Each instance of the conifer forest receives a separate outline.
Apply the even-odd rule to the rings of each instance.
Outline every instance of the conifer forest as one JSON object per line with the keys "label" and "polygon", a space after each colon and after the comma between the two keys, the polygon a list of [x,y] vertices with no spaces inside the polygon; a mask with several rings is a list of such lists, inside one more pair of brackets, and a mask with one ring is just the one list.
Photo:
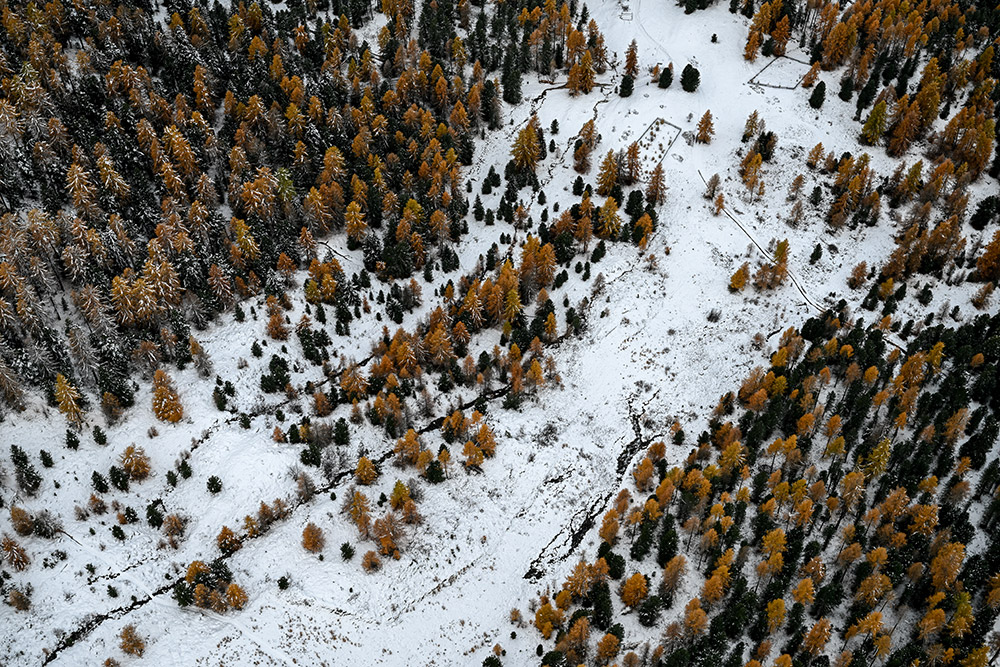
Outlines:
{"label": "conifer forest", "polygon": [[1000,294],[1000,150],[1000,4],[985,0],[0,0],[0,665],[395,665],[523,667],[1000,667]]}

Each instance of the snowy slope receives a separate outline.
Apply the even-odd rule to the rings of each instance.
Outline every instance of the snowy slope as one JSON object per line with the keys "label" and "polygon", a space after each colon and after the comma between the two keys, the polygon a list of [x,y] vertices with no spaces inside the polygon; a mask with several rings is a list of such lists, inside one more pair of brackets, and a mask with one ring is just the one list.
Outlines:
{"label": "snowy slope", "polygon": [[[637,40],[642,72],[630,99],[615,95],[616,71],[601,75],[604,88],[577,98],[546,83],[525,84],[525,103],[505,111],[507,125],[481,142],[469,177],[477,189],[490,164],[502,168],[517,129],[535,112],[545,128],[558,118],[557,150],[538,169],[548,204],[573,205],[572,139],[578,128],[595,114],[602,139],[594,155],[625,148],[659,118],[665,121],[649,149],[651,164],[680,128],[681,134],[663,157],[670,193],[646,253],[616,243],[584,283],[577,274],[551,296],[554,302],[590,300],[587,332],[562,342],[554,354],[564,387],[548,387],[516,412],[492,403],[487,417],[498,436],[497,456],[478,475],[456,470],[445,484],[423,487],[425,524],[410,532],[402,558],[369,575],[359,565],[365,547],[339,511],[350,478],[331,486],[228,560],[235,579],[251,596],[246,610],[225,615],[177,606],[164,590],[194,558],[215,558],[214,538],[223,524],[235,527],[264,500],[294,495],[299,447],[271,441],[277,405],[292,415],[295,406],[276,394],[257,406],[257,380],[270,352],[257,361],[249,354],[251,341],[264,338],[264,303],[255,305],[261,319],[218,323],[199,337],[221,377],[235,384],[239,411],[262,413],[244,430],[234,415],[217,411],[212,402],[213,382],[199,379],[194,369],[174,373],[187,414],[177,426],[155,423],[159,436],[147,436],[152,420],[148,385],[124,422],[107,428],[110,445],[101,448],[86,435],[78,452],[64,448],[64,417],[38,403],[2,423],[3,440],[56,455],[38,498],[17,500],[32,513],[46,508],[61,517],[66,532],[52,541],[25,540],[33,565],[24,578],[35,587],[33,613],[0,615],[0,644],[10,664],[38,664],[62,636],[100,614],[93,629],[59,653],[56,664],[94,664],[115,655],[121,626],[133,622],[149,640],[144,660],[151,664],[477,665],[497,641],[507,651],[507,665],[537,664],[535,633],[510,625],[509,610],[566,578],[575,548],[597,545],[584,519],[599,515],[632,469],[632,457],[678,420],[690,435],[702,431],[716,399],[767,358],[751,342],[756,333],[773,343],[780,332],[842,298],[856,308],[865,292],[848,290],[845,277],[861,259],[874,268],[890,253],[895,227],[884,214],[879,226],[831,234],[822,219],[828,200],[795,228],[788,225],[787,189],[797,172],[806,174],[806,193],[821,179],[805,167],[805,155],[817,141],[837,153],[859,150],[852,106],[830,96],[820,114],[808,107],[804,90],[750,85],[749,80],[792,87],[805,69],[792,61],[746,63],[741,56],[747,21],[719,6],[687,17],[675,5],[644,0],[625,10],[613,1],[588,5],[620,62],[631,39]],[[91,469],[105,472],[129,443],[141,444],[152,459],[153,477],[109,497],[140,512],[122,544],[110,536],[113,514],[76,521],[71,508],[89,497]],[[777,156],[765,169],[766,196],[750,204],[736,172],[745,145],[740,143],[744,120],[756,109],[779,138]],[[789,282],[771,294],[729,294],[728,277],[746,260],[754,267],[772,238],[791,241],[791,268],[803,291]],[[180,550],[159,548],[160,534],[142,521],[142,509],[153,497],[191,519]],[[645,70],[672,62],[677,74],[688,61],[701,68],[701,86],[695,94],[657,88]],[[367,315],[352,325],[352,338],[332,336],[343,359],[363,359],[383,325]],[[463,273],[509,227],[480,227],[470,218],[471,233],[459,249]],[[359,444],[376,456],[392,448],[382,430],[352,425],[351,466]],[[703,196],[704,178],[719,172],[731,216],[713,216]],[[962,289],[940,286],[930,307],[907,300],[902,312],[919,316],[961,299]],[[322,561],[300,547],[302,527],[311,520],[325,530],[327,547]],[[193,477],[170,489],[163,475],[185,451],[189,451]],[[716,137],[710,145],[688,143],[706,109],[715,116]],[[414,475],[386,465],[371,497]],[[436,305],[432,285],[424,285],[424,307],[406,317],[407,327]],[[879,175],[889,175],[894,164],[876,148],[871,161]],[[347,274],[360,269],[360,255],[339,247]],[[343,541],[355,544],[359,555],[344,563],[337,548]],[[225,487],[217,496],[205,490],[208,476],[220,475]],[[668,446],[669,465],[687,457],[688,446]],[[321,377],[317,368],[292,374],[296,385]],[[50,569],[40,564],[56,550],[67,554]],[[826,248],[814,266],[806,260],[817,242]],[[284,592],[276,584],[283,574],[293,582]],[[592,293],[598,274],[603,274],[604,288]],[[835,73],[825,75],[829,91],[836,85]],[[436,450],[440,434],[425,435]],[[54,488],[52,477],[74,480]],[[290,318],[302,316],[300,297]],[[297,402],[309,412],[307,395]],[[348,414],[343,406],[330,419]]]}

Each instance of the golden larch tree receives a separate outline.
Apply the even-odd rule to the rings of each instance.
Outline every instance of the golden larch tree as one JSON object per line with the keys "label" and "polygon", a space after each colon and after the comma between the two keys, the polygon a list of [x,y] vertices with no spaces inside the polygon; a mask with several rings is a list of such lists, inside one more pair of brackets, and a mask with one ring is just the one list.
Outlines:
{"label": "golden larch tree", "polygon": [[596,664],[601,666],[606,665],[618,654],[620,643],[618,636],[608,633],[598,641],[595,658]]}
{"label": "golden larch tree", "polygon": [[662,204],[665,200],[667,187],[666,189],[664,172],[662,164],[657,164],[652,173],[645,194],[646,202],[655,206]]}
{"label": "golden larch tree", "polygon": [[623,602],[628,606],[634,608],[641,604],[645,599],[648,593],[648,585],[645,576],[640,573],[635,573],[625,582],[621,594]]}
{"label": "golden larch tree", "polygon": [[596,192],[598,195],[605,196],[609,195],[618,182],[619,170],[618,161],[613,151],[609,150],[602,161],[599,169]]}
{"label": "golden larch tree", "polygon": [[120,458],[120,462],[123,469],[133,481],[140,481],[146,478],[150,471],[150,463],[149,458],[141,447],[137,447],[134,445],[129,445],[122,454]]}
{"label": "golden larch tree", "polygon": [[54,394],[60,410],[74,428],[79,428],[83,422],[83,413],[79,405],[80,394],[76,388],[61,374],[57,374]]}
{"label": "golden larch tree", "polygon": [[715,133],[712,115],[710,110],[706,110],[706,111],[698,123],[696,141],[700,143],[709,144]]}
{"label": "golden larch tree", "polygon": [[325,540],[322,529],[310,521],[304,528],[302,536],[302,544],[304,549],[313,553],[318,553],[322,551],[325,545]]}
{"label": "golden larch tree", "polygon": [[534,118],[519,131],[511,150],[512,158],[516,166],[524,172],[534,172],[540,155],[540,146]]}
{"label": "golden larch tree", "polygon": [[378,475],[376,468],[372,461],[366,457],[362,456],[358,461],[355,471],[355,477],[360,484],[367,486],[374,482]]}
{"label": "golden larch tree", "polygon": [[977,260],[976,266],[979,277],[982,281],[996,282],[1000,281],[1000,230],[997,230],[994,234],[991,241],[985,248],[982,254]]}
{"label": "golden larch tree", "polygon": [[145,650],[145,641],[139,634],[133,624],[129,624],[124,627],[120,634],[120,648],[125,654],[141,657]]}
{"label": "golden larch tree", "polygon": [[227,587],[225,597],[227,605],[231,608],[237,610],[242,610],[248,601],[249,599],[245,591],[238,585],[234,583],[230,583]]}
{"label": "golden larch tree", "polygon": [[183,408],[180,402],[179,396],[170,377],[161,368],[154,373],[153,384],[152,407],[155,416],[162,421],[177,423],[183,416]]}

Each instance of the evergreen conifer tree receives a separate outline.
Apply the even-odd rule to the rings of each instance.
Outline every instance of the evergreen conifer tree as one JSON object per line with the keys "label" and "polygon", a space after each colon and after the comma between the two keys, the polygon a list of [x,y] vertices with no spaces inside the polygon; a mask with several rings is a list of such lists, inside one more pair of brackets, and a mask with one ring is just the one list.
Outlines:
{"label": "evergreen conifer tree", "polygon": [[817,109],[821,108],[825,99],[826,87],[825,82],[820,81],[815,87],[809,99],[809,104],[813,109]]}
{"label": "evergreen conifer tree", "polygon": [[681,85],[684,91],[691,93],[695,92],[700,84],[700,71],[690,64],[686,64],[682,72],[681,81]]}
{"label": "evergreen conifer tree", "polygon": [[673,70],[671,65],[661,70],[658,80],[658,87],[662,89],[666,89],[670,87],[673,77]]}
{"label": "evergreen conifer tree", "polygon": [[622,97],[629,97],[632,95],[634,86],[633,78],[626,74],[623,78],[619,88],[619,95]]}

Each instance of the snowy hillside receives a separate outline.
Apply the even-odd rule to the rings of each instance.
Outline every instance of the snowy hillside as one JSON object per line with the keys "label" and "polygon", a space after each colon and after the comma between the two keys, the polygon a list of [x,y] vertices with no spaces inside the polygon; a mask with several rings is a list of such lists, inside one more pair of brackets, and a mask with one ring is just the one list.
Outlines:
{"label": "snowy hillside", "polygon": [[[605,49],[591,92],[578,91],[559,44],[558,68],[516,67],[513,76],[503,24],[534,64],[539,39],[558,19],[556,3],[310,3],[190,9],[199,3],[166,3],[148,20],[100,3],[55,18],[5,19],[3,149],[21,166],[3,193],[10,212],[0,235],[2,651],[10,665],[882,664],[952,651],[952,664],[984,665],[999,603],[996,433],[999,322],[988,267],[997,179],[965,163],[940,175],[939,192],[928,193],[943,154],[931,147],[967,107],[994,112],[980,55],[998,37],[997,11],[967,9],[969,45],[954,48],[946,111],[899,155],[860,143],[870,111],[837,98],[845,70],[859,71],[860,46],[844,66],[812,68],[834,23],[854,29],[872,6],[713,4],[640,1],[566,4],[557,42],[575,33],[590,54]],[[807,576],[802,542],[834,581],[855,584],[822,614],[791,591]],[[669,593],[657,545],[635,557],[642,534],[661,545],[674,513],[688,574]],[[752,590],[758,604],[731,632],[692,630],[690,599],[701,597],[709,621],[745,603],[728,579]],[[69,83],[54,84],[27,72],[27,37],[53,31],[68,62],[35,66]],[[749,29],[774,33],[780,15],[795,23],[785,55],[745,57]],[[761,536],[802,530],[782,574],[758,568]],[[156,35],[155,49],[184,74],[146,63],[154,77],[111,64],[139,62],[154,43],[110,36],[124,24]],[[600,627],[593,584],[615,558],[625,557],[624,576],[612,574],[613,622]],[[800,605],[798,624],[767,626],[768,642],[742,639],[776,609],[765,594]],[[71,87],[81,96],[81,122],[63,113],[70,135],[34,127],[43,109],[68,108]],[[50,150],[60,192],[16,181]],[[924,161],[919,190],[899,202],[897,167]],[[810,650],[805,632],[822,616],[844,637]],[[646,617],[625,584],[632,573],[659,593]],[[846,224],[831,224],[831,209],[856,179]],[[588,590],[556,602],[582,561]],[[117,193],[102,155],[110,155],[134,194]],[[950,545],[962,545],[954,575],[937,574]],[[622,97],[629,49],[638,57],[633,93]],[[908,523],[924,506],[935,516],[927,536]],[[752,183],[743,167],[760,147],[769,151]],[[891,569],[870,605],[861,582]],[[899,240],[919,227],[929,260]],[[876,608],[886,628],[848,631]],[[724,591],[713,604],[708,582],[726,562]],[[640,178],[624,177],[627,150],[639,151]],[[657,168],[667,189],[662,204],[647,194]],[[920,625],[938,604],[948,611],[940,629]],[[894,488],[910,491],[895,514],[884,503]],[[621,532],[608,539],[608,511],[619,505]],[[539,607],[557,605],[559,620],[545,630]],[[863,480],[859,501],[841,484],[847,474]],[[523,142],[534,141],[531,167],[517,167]],[[508,76],[520,77],[520,102],[507,101]],[[897,56],[923,64],[942,46]],[[910,253],[896,275],[887,268],[898,247]],[[687,93],[680,80],[687,64],[701,81]],[[884,61],[902,48],[900,37],[878,52]],[[818,109],[808,101],[822,82],[827,97]],[[604,211],[618,216],[615,231],[602,231]],[[85,306],[87,289],[96,289],[97,316]]]}

